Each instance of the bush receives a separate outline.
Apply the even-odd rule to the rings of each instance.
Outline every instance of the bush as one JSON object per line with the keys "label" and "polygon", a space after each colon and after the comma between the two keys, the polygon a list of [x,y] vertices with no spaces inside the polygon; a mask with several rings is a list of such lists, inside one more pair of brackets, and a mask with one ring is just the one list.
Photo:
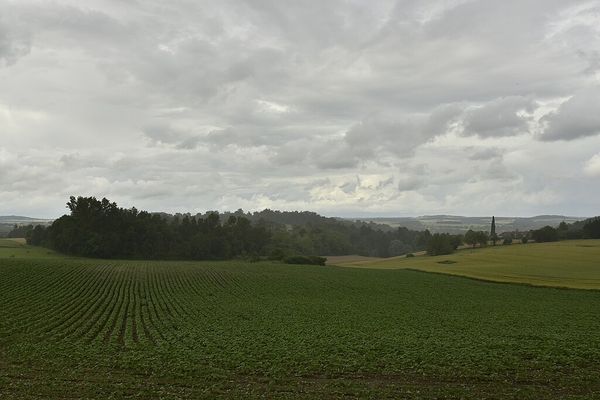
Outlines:
{"label": "bush", "polygon": [[527,236],[523,236],[521,239],[522,244],[527,244],[529,239],[528,238]]}
{"label": "bush", "polygon": [[558,241],[558,231],[554,228],[550,226],[545,226],[545,227],[532,231],[532,239],[538,242],[549,242]]}
{"label": "bush", "polygon": [[325,265],[327,260],[325,257],[313,256],[309,256],[297,255],[295,256],[290,256],[283,259],[284,263],[289,264],[315,265]]}
{"label": "bush", "polygon": [[394,256],[398,256],[404,254],[405,254],[412,250],[412,246],[406,244],[400,240],[395,239],[397,240],[392,240],[388,248],[388,255],[392,257]]}
{"label": "bush", "polygon": [[246,257],[247,261],[251,263],[253,263],[261,261],[261,257],[258,254],[254,253]]}
{"label": "bush", "polygon": [[427,246],[427,254],[432,256],[450,254],[455,251],[453,238],[454,239],[451,235],[442,233],[434,233],[431,237]]}
{"label": "bush", "polygon": [[412,253],[410,253],[406,254],[406,256],[407,258],[414,257],[416,256]]}
{"label": "bush", "polygon": [[464,236],[464,242],[469,245],[473,247],[478,244],[481,246],[486,246],[488,241],[488,236],[486,232],[480,231],[474,231],[470,229]]}
{"label": "bush", "polygon": [[285,259],[286,255],[284,251],[282,249],[278,248],[272,250],[268,257],[269,260],[281,260]]}
{"label": "bush", "polygon": [[588,220],[583,227],[584,237],[587,238],[593,238],[595,239],[600,238],[600,217],[596,217],[596,218]]}
{"label": "bush", "polygon": [[511,245],[513,241],[513,239],[511,238],[505,238],[503,241],[503,245]]}

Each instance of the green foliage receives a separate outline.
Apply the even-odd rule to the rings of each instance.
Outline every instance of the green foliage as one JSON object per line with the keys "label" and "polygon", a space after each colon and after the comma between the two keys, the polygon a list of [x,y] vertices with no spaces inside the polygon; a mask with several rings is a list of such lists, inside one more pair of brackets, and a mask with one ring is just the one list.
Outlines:
{"label": "green foliage", "polygon": [[545,227],[535,230],[531,232],[531,238],[539,243],[544,242],[549,242],[558,241],[559,237],[557,229],[550,226],[545,226]]}
{"label": "green foliage", "polygon": [[409,245],[408,245],[402,241],[397,239],[395,239],[390,242],[388,253],[390,257],[399,256],[405,254],[411,251],[412,251],[413,247]]}
{"label": "green foliage", "polygon": [[521,243],[523,244],[527,244],[529,240],[528,236],[526,235],[524,235],[521,239]]}
{"label": "green foliage", "polygon": [[489,239],[487,233],[482,231],[478,231],[468,230],[465,234],[463,239],[464,243],[465,243],[474,247],[478,244],[481,246],[487,245]]}
{"label": "green foliage", "polygon": [[[598,364],[600,357],[600,291],[542,289],[518,285],[497,284],[443,275],[403,270],[390,271],[308,266],[300,268],[275,263],[139,261],[107,261],[61,258],[12,259],[0,257],[0,391],[1,399],[110,398],[120,399],[252,398],[324,398],[515,399],[594,398],[600,390]],[[462,266],[462,262],[451,265],[436,265],[449,271]]]}
{"label": "green foliage", "polygon": [[120,208],[106,199],[98,200],[92,197],[71,197],[67,205],[71,213],[58,219],[47,229],[41,226],[36,226],[27,238],[29,244],[47,246],[67,254],[104,258],[182,259],[224,259],[262,253],[269,239],[269,233],[264,227],[251,225],[249,221],[242,217],[231,216],[222,224],[218,214],[210,214],[204,219],[191,218],[186,216],[168,221],[160,216],[138,211],[136,208],[128,209]]}
{"label": "green foliage", "polygon": [[455,236],[447,234],[440,233],[436,233],[432,235],[432,236],[428,244],[427,249],[427,254],[431,256],[450,254],[454,252],[455,246],[456,241]]}
{"label": "green foliage", "polygon": [[457,250],[459,246],[461,246],[463,243],[464,239],[463,235],[457,234],[459,235],[450,235],[450,241],[452,246],[454,250]]}
{"label": "green foliage", "polygon": [[498,235],[496,233],[495,217],[493,215],[492,219],[490,233],[489,237],[492,242],[493,245],[495,246],[498,239]]}
{"label": "green foliage", "polygon": [[591,238],[596,239],[600,238],[600,217],[597,217],[586,221],[585,225],[583,227],[583,233],[585,238]]}
{"label": "green foliage", "polygon": [[47,229],[40,226],[30,230],[27,237],[30,244],[43,245],[68,254],[104,258],[169,259],[229,259],[254,254],[280,260],[291,254],[309,255],[314,254],[341,255],[350,254],[383,257],[424,249],[430,237],[429,231],[421,232],[411,231],[405,228],[381,230],[379,224],[353,223],[320,216],[314,213],[282,212],[268,210],[252,214],[245,214],[241,211],[220,215],[215,212],[194,216],[183,214],[172,216],[165,214],[152,214],[134,209],[123,209],[106,199],[98,200],[93,197],[71,197],[67,204],[70,214],[59,218]]}
{"label": "green foliage", "polygon": [[[560,222],[556,228],[549,226],[544,227],[540,229],[529,231],[530,238],[534,239],[534,235],[538,236],[538,239],[543,242],[549,241],[564,240],[591,239],[600,238],[600,222],[598,222],[600,216],[588,219],[574,222],[569,224],[564,221]],[[519,238],[520,232],[514,232],[515,237]]]}
{"label": "green foliage", "polygon": [[513,239],[509,237],[503,239],[503,245],[509,245],[513,243]]}
{"label": "green foliage", "polygon": [[282,260],[287,264],[292,264],[313,265],[319,265],[324,266],[328,258],[316,256],[308,256],[296,255],[287,257]]}
{"label": "green foliage", "polygon": [[8,238],[25,238],[31,235],[31,231],[34,229],[33,225],[25,225],[17,226],[19,225],[14,225],[13,229],[5,236]]}

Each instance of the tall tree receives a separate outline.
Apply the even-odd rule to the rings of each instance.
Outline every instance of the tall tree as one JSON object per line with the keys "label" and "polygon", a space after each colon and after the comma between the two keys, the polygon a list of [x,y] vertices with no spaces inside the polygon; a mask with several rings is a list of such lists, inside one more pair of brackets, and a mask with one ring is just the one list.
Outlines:
{"label": "tall tree", "polygon": [[498,238],[496,232],[495,218],[493,215],[491,225],[490,238],[494,247],[496,244],[496,242]]}

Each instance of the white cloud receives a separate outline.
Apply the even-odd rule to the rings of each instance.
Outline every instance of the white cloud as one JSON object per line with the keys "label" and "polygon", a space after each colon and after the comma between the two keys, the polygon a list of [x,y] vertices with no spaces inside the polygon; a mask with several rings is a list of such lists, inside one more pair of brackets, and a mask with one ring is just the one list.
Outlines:
{"label": "white cloud", "polygon": [[590,158],[586,163],[584,167],[584,170],[587,175],[594,177],[600,177],[600,153],[598,153]]}

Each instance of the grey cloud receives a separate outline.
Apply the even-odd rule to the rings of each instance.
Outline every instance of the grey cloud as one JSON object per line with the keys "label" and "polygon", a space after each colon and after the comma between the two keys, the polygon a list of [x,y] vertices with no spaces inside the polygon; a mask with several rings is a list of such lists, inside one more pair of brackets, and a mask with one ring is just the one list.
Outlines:
{"label": "grey cloud", "polygon": [[[0,0],[0,137],[0,202],[6,210],[33,199],[27,210],[40,209],[40,200],[57,204],[60,213],[65,193],[111,194],[131,205],[156,209],[187,209],[258,204],[281,208],[299,206],[316,210],[362,211],[367,203],[376,211],[415,213],[459,207],[468,199],[483,198],[490,187],[514,183],[506,172],[518,170],[520,194],[545,193],[539,182],[547,182],[547,172],[538,165],[543,153],[561,150],[557,171],[571,171],[570,165],[584,165],[591,155],[553,140],[580,137],[581,146],[596,148],[600,142],[595,133],[598,97],[583,90],[596,82],[599,41],[595,2],[583,4],[553,0],[489,2],[481,1],[308,1],[292,3],[272,0],[211,2],[186,0],[129,2],[64,0],[53,2]],[[555,113],[537,122],[540,107],[576,94]],[[591,193],[588,174],[579,180],[572,178],[565,193]],[[6,171],[3,164],[6,154],[20,154],[19,168]],[[363,186],[345,185],[359,175],[371,176]],[[540,125],[547,129],[536,139]]]}
{"label": "grey cloud", "polygon": [[14,64],[22,57],[26,56],[31,51],[31,35],[24,29],[16,25],[11,25],[7,23],[7,21],[0,16],[0,65],[10,66]]}
{"label": "grey cloud", "polygon": [[354,151],[354,155],[360,159],[368,160],[382,154],[391,154],[401,157],[410,157],[416,148],[437,136],[446,134],[452,124],[460,116],[463,106],[456,104],[438,106],[429,112],[423,113],[406,114],[403,116],[381,113],[368,117],[348,130],[345,135],[345,141]]}
{"label": "grey cloud", "polygon": [[425,186],[425,183],[423,177],[407,176],[403,176],[398,179],[398,188],[399,192],[414,191],[421,188]]}
{"label": "grey cloud", "polygon": [[279,167],[289,165],[296,165],[303,162],[308,156],[310,147],[309,144],[303,141],[293,141],[278,147],[275,152],[270,158],[274,166]]}
{"label": "grey cloud", "polygon": [[481,160],[488,160],[502,157],[503,153],[500,149],[496,148],[483,148],[479,149],[473,148],[464,149],[469,153],[468,159],[476,161]]}
{"label": "grey cloud", "polygon": [[102,168],[106,168],[108,164],[107,160],[96,155],[87,153],[87,154],[72,153],[68,153],[63,155],[59,157],[59,161],[67,170],[81,169]]}
{"label": "grey cloud", "polygon": [[167,122],[160,121],[147,125],[141,129],[145,136],[154,142],[169,144],[173,144],[180,146],[193,138],[189,132],[173,126]]}
{"label": "grey cloud", "polygon": [[217,146],[226,146],[232,144],[240,144],[240,137],[233,129],[229,128],[227,129],[216,130],[209,132],[206,138],[207,142]]}
{"label": "grey cloud", "polygon": [[584,137],[596,135],[600,133],[600,114],[599,110],[600,98],[600,88],[596,86],[577,93],[559,107],[557,111],[545,116],[543,119],[547,126],[540,138],[545,141],[562,140],[571,140]]}
{"label": "grey cloud", "polygon": [[578,50],[577,53],[579,56],[588,62],[588,66],[583,70],[584,73],[592,75],[599,71],[600,71],[600,51],[591,51],[587,52],[583,50]]}
{"label": "grey cloud", "polygon": [[352,148],[350,148],[343,143],[332,141],[327,143],[322,147],[315,148],[310,154],[311,158],[317,167],[323,169],[347,169],[356,167],[360,161]]}
{"label": "grey cloud", "polygon": [[393,184],[394,183],[394,179],[395,178],[391,177],[384,180],[383,180],[378,183],[376,188],[378,189],[382,189]]}
{"label": "grey cloud", "polygon": [[528,132],[528,122],[532,119],[528,114],[520,115],[521,112],[531,113],[534,109],[534,103],[531,99],[518,96],[497,99],[467,112],[464,121],[463,135],[476,135],[483,137],[512,136]]}
{"label": "grey cloud", "polygon": [[407,119],[402,121],[397,121],[384,116],[376,116],[369,118],[354,126],[346,133],[345,138],[346,143],[360,155],[366,158],[373,158],[378,150],[403,155],[409,155],[419,145],[430,139],[430,137],[423,135],[421,123],[411,119]]}
{"label": "grey cloud", "polygon": [[490,163],[483,171],[482,176],[484,180],[512,180],[517,178],[517,175],[509,170],[500,159],[493,159]]}
{"label": "grey cloud", "polygon": [[430,114],[428,119],[425,123],[423,129],[427,136],[432,137],[438,135],[442,135],[446,133],[451,123],[455,122],[460,115],[464,108],[464,105],[456,104],[449,104],[436,107]]}
{"label": "grey cloud", "polygon": [[354,181],[350,181],[346,182],[339,186],[340,189],[344,192],[350,194],[348,193],[353,193],[359,185],[360,183],[356,180]]}

